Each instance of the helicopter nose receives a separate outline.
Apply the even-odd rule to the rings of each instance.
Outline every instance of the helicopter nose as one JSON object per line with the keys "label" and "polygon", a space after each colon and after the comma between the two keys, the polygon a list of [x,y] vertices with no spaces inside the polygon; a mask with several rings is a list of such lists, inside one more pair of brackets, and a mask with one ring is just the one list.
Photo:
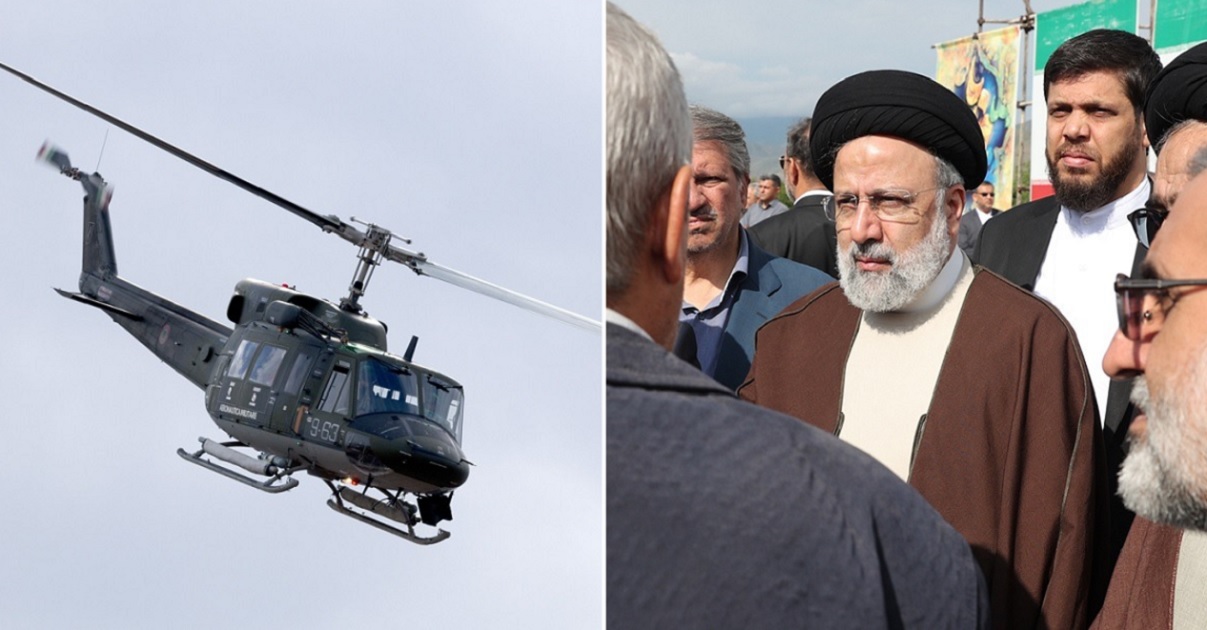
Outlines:
{"label": "helicopter nose", "polygon": [[469,465],[455,440],[443,429],[424,419],[401,414],[372,414],[356,418],[350,428],[363,434],[364,438],[349,440],[349,444],[357,443],[355,448],[348,446],[348,457],[361,469],[371,473],[370,468],[376,468],[379,474],[387,468],[399,474],[445,489],[457,488],[468,479]]}
{"label": "helicopter nose", "polygon": [[469,465],[458,447],[450,440],[425,436],[412,436],[401,441],[406,444],[398,444],[393,457],[382,457],[383,461],[392,469],[401,474],[430,480],[437,485],[447,488],[457,488],[468,479]]}

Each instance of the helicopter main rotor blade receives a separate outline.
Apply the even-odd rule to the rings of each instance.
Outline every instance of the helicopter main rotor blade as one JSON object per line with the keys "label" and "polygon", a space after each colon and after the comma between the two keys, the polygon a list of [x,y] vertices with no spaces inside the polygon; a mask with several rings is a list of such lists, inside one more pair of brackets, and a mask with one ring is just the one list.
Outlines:
{"label": "helicopter main rotor blade", "polygon": [[431,277],[451,284],[575,326],[586,330],[598,332],[601,328],[599,322],[583,316],[464,273],[432,262],[422,258],[409,257],[405,260],[397,260],[390,251],[386,257],[406,265],[420,275]]}
{"label": "helicopter main rotor blade", "polygon": [[98,117],[167,152],[215,176],[239,187],[317,225],[325,231],[335,233],[358,245],[363,237],[356,228],[345,223],[337,217],[321,215],[229,172],[126,122],[54,88],[0,61],[0,68],[50,94]]}
{"label": "helicopter main rotor blade", "polygon": [[[0,61],[0,68],[42,90],[124,130],[133,135],[209,173],[315,224],[325,232],[332,233],[357,246],[378,252],[385,257],[405,265],[420,275],[436,278],[454,285],[587,330],[601,331],[599,322],[469,275],[429,262],[424,254],[402,249],[388,244],[390,232],[372,225],[366,233],[333,215],[321,215],[206,161],[139,128],[56,89]],[[369,237],[372,235],[387,237],[384,241]]]}

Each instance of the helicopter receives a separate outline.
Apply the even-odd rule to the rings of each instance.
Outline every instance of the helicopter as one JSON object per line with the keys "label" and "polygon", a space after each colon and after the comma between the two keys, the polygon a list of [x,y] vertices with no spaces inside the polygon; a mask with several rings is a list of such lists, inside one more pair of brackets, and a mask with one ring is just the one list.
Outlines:
{"label": "helicopter", "polygon": [[434,544],[450,537],[438,524],[451,518],[452,493],[467,481],[471,464],[461,449],[465,397],[462,386],[452,377],[414,362],[418,339],[413,337],[402,356],[389,353],[385,324],[369,316],[359,304],[377,267],[387,260],[404,265],[417,274],[432,277],[587,330],[600,331],[598,322],[430,261],[424,254],[395,244],[411,244],[380,225],[315,213],[238,177],[2,63],[2,69],[218,177],[271,202],[358,247],[356,265],[347,295],[336,303],[298,291],[294,288],[247,278],[237,284],[225,311],[230,327],[136,285],[118,275],[109,209],[113,187],[98,173],[86,173],[73,166],[66,152],[47,143],[37,156],[83,186],[83,256],[78,291],[56,290],[61,296],[100,309],[170,367],[205,392],[206,412],[230,440],[199,438],[200,448],[176,451],[185,461],[266,493],[283,493],[299,485],[293,475],[304,472],[321,479],[332,492],[327,503],[334,511],[416,544]]}

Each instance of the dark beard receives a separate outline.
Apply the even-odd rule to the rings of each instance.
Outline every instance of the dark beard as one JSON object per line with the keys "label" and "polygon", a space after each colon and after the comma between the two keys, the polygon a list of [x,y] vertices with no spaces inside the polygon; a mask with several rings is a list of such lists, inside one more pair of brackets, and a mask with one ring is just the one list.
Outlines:
{"label": "dark beard", "polygon": [[1102,164],[1102,170],[1096,179],[1086,183],[1070,180],[1062,180],[1057,169],[1057,165],[1050,154],[1046,156],[1049,178],[1052,182],[1056,198],[1064,206],[1076,211],[1085,213],[1098,209],[1113,201],[1121,184],[1128,178],[1135,154],[1142,150],[1142,144],[1137,140],[1126,147],[1112,159]]}

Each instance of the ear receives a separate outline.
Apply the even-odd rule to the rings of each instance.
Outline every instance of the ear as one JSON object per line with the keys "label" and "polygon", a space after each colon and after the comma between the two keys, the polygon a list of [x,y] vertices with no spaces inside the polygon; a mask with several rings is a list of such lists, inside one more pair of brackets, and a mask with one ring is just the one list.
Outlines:
{"label": "ear", "polygon": [[685,272],[687,229],[686,219],[692,172],[691,166],[685,165],[676,174],[669,190],[662,198],[657,212],[658,218],[665,217],[665,231],[654,245],[657,249],[655,253],[660,263],[663,277],[669,284],[681,282]]}
{"label": "ear", "polygon": [[955,239],[959,232],[959,224],[966,200],[966,191],[962,185],[957,185],[947,190],[944,208],[946,213],[946,219],[950,235]]}
{"label": "ear", "polygon": [[1139,132],[1141,136],[1142,140],[1142,145],[1144,148],[1146,150],[1150,148],[1150,144],[1149,139],[1147,134],[1145,118],[1142,114],[1139,118]]}

